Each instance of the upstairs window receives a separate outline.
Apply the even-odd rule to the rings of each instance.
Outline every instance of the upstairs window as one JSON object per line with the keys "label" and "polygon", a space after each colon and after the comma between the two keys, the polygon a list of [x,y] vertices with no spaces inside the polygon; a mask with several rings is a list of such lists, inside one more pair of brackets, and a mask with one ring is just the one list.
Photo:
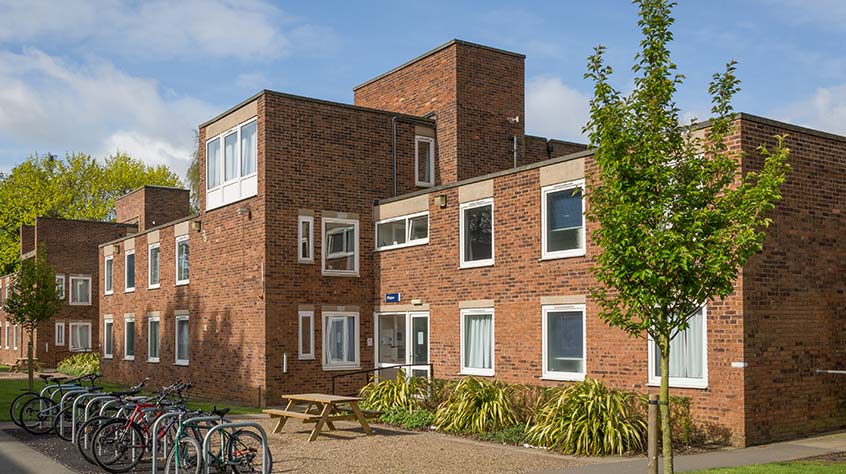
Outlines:
{"label": "upstairs window", "polygon": [[415,139],[415,185],[422,187],[430,187],[434,186],[434,157],[435,143],[433,138],[418,136]]}
{"label": "upstairs window", "polygon": [[322,218],[324,248],[322,253],[323,263],[323,273],[327,275],[352,276],[357,276],[359,260],[358,253],[358,221],[354,220],[335,218]]}
{"label": "upstairs window", "polygon": [[63,301],[65,300],[65,275],[55,275],[55,279],[56,293],[58,298]]}
{"label": "upstairs window", "polygon": [[104,262],[104,292],[107,296],[113,294],[113,256],[106,256]]}
{"label": "upstairs window", "polygon": [[148,250],[148,288],[152,289],[160,287],[160,243],[154,243],[149,245]]}
{"label": "upstairs window", "polygon": [[585,230],[583,212],[583,197],[584,180],[580,180],[542,188],[542,257],[547,259],[576,256],[585,255]]}
{"label": "upstairs window", "polygon": [[189,240],[187,235],[176,237],[176,284],[180,285],[189,284]]}
{"label": "upstairs window", "polygon": [[314,259],[313,253],[314,249],[313,233],[314,219],[312,216],[299,216],[298,221],[298,261],[301,263],[313,263]]}
{"label": "upstairs window", "polygon": [[376,223],[376,236],[377,250],[384,250],[428,243],[429,216],[427,211],[422,213],[394,218],[381,221]]}
{"label": "upstairs window", "polygon": [[135,250],[127,250],[125,254],[125,292],[131,292],[135,290]]}
{"label": "upstairs window", "polygon": [[493,199],[485,199],[478,201],[462,204],[460,208],[460,267],[465,268],[493,265],[494,259]]}
{"label": "upstairs window", "polygon": [[207,211],[257,194],[257,120],[254,118],[207,140],[206,145],[206,205]]}
{"label": "upstairs window", "polygon": [[91,305],[91,276],[70,275],[70,288],[71,292],[70,297],[70,305]]}

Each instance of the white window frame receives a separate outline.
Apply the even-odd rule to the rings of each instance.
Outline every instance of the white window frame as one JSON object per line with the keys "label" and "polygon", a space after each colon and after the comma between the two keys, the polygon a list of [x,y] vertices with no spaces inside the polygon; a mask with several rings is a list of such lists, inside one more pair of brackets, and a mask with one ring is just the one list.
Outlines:
{"label": "white window frame", "polygon": [[[160,288],[161,280],[161,251],[159,242],[155,242],[148,245],[148,258],[147,262],[148,270],[148,289],[156,289]],[[154,284],[151,279],[152,278],[152,274],[151,270],[152,266],[152,259],[151,257],[153,249],[159,249],[158,260],[158,282]]]}
{"label": "white window frame", "polygon": [[[322,314],[322,331],[323,336],[322,351],[322,363],[324,371],[337,370],[360,369],[360,320],[358,312],[332,311],[324,311]],[[348,318],[350,317],[354,318],[355,343],[354,352],[355,359],[354,363],[345,362],[341,363],[336,362],[332,363],[328,361],[329,336],[327,328],[329,320],[337,318]],[[345,323],[344,327],[347,327]]]}
{"label": "white window frame", "polygon": [[[190,362],[190,319],[187,311],[177,311],[175,314],[175,324],[174,328],[175,332],[174,349],[175,365],[182,366],[188,366]],[[179,349],[179,331],[178,329],[180,321],[189,321],[188,330],[189,334],[188,359],[178,359]]]}
{"label": "white window frame", "polygon": [[[137,274],[137,260],[135,257],[135,249],[127,249],[124,254],[124,292],[127,293],[134,292],[136,283],[135,278]],[[129,288],[129,281],[128,262],[130,255],[133,259],[133,286]]]}
{"label": "white window frame", "polygon": [[68,347],[69,351],[74,352],[84,352],[91,349],[91,347],[76,348],[72,347],[72,335],[74,328],[78,326],[87,327],[88,337],[89,344],[93,344],[92,336],[91,332],[92,328],[92,325],[90,321],[71,321],[68,325]]}
{"label": "white window frame", "polygon": [[[311,360],[315,359],[314,348],[314,333],[315,329],[314,324],[314,311],[310,310],[300,310],[298,313],[298,336],[299,360]],[[309,319],[310,329],[308,337],[309,341],[310,352],[305,352],[304,350],[303,331],[302,333],[304,319]]]}
{"label": "white window frame", "polygon": [[[493,266],[495,261],[495,219],[494,202],[493,198],[487,198],[479,200],[463,203],[459,206],[460,220],[459,218],[460,250],[460,268],[473,268],[489,266]],[[465,211],[476,208],[486,206],[491,206],[491,258],[483,260],[469,261],[465,261]]]}
{"label": "white window frame", "polygon": [[[71,289],[69,301],[69,305],[80,306],[92,306],[92,277],[87,275],[70,275],[69,280],[69,285]],[[73,302],[74,297],[73,284],[74,280],[79,280],[77,279],[88,280],[88,291],[87,295],[88,301],[86,302]]]}
{"label": "white window frame", "polygon": [[[154,363],[159,363],[161,354],[161,320],[159,315],[151,314],[147,318],[147,362]],[[152,336],[151,328],[153,321],[158,323],[157,352],[157,357],[151,357],[152,347]]]}
{"label": "white window frame", "polygon": [[[334,218],[324,217],[321,221],[322,249],[321,255],[322,265],[322,274],[328,276],[359,277],[359,246],[360,232],[359,221],[355,219]],[[334,270],[327,270],[326,266],[326,262],[328,251],[329,239],[327,238],[326,229],[327,224],[352,224],[354,228],[354,248],[353,252],[354,260],[354,270],[350,271]]]}
{"label": "white window frame", "polygon": [[[575,180],[548,186],[541,188],[542,199],[541,200],[541,225],[542,260],[584,256],[586,253],[586,222],[584,212],[584,201],[585,179]],[[582,197],[582,217],[581,236],[582,248],[556,251],[547,251],[548,231],[547,233],[548,219],[547,211],[548,195],[552,193],[573,189],[576,188],[581,189]]]}
{"label": "white window frame", "polygon": [[[246,175],[241,174],[242,168],[241,143],[242,139],[241,134],[241,129],[253,122],[257,122],[257,116],[250,119],[207,139],[205,143],[205,148],[203,152],[206,168],[208,165],[208,145],[216,139],[220,139],[220,157],[217,164],[219,184],[216,186],[205,190],[207,196],[209,193],[222,190],[226,185],[230,185],[257,176],[258,170],[258,127],[256,133],[256,171]],[[236,145],[235,155],[236,177],[226,180],[225,173],[225,137],[234,133],[236,134]],[[231,200],[221,199],[221,203],[214,205],[210,205],[207,197],[206,205],[206,210],[216,209],[240,200],[257,195],[257,192],[246,195],[241,195],[239,189],[239,195],[237,199]],[[206,174],[203,178],[207,187],[208,169],[204,169]]]}
{"label": "white window frame", "polygon": [[[415,136],[415,185],[419,187],[433,187],[435,180],[435,141],[433,138],[424,136]],[[420,179],[419,172],[420,167],[419,164],[420,156],[419,143],[421,142],[425,142],[429,143],[429,175],[432,181],[423,181]]]}
{"label": "white window frame", "polygon": [[[109,255],[104,258],[104,295],[112,295],[114,291],[114,259],[113,255]],[[109,266],[109,262],[111,262],[111,271],[108,270]]]}
{"label": "white window frame", "polygon": [[[707,305],[702,305],[703,337],[704,338],[702,346],[703,356],[703,378],[669,377],[669,386],[675,388],[708,389],[708,335],[707,312]],[[648,336],[648,386],[660,386],[661,381],[661,377],[656,375],[653,360],[658,355],[656,345],[651,336]]]}
{"label": "white window frame", "polygon": [[17,350],[18,349],[19,339],[19,325],[15,324],[14,326],[13,324],[13,350]]}
{"label": "white window frame", "polygon": [[[185,234],[175,238],[175,276],[176,286],[187,285],[190,281],[190,244],[189,235]],[[188,241],[189,249],[189,262],[188,266],[189,270],[189,279],[179,280],[179,244],[183,241]]]}
{"label": "white window frame", "polygon": [[[134,315],[127,314],[124,318],[124,345],[123,343],[124,360],[133,361],[135,358],[136,347],[136,343],[137,337],[136,338],[137,329],[135,326],[135,319]],[[129,339],[127,326],[128,327],[130,323],[133,325],[133,352],[131,355],[127,353]]]}
{"label": "white window frame", "polygon": [[[561,381],[583,381],[586,375],[587,361],[587,344],[586,309],[585,304],[572,304],[568,305],[542,305],[542,379]],[[583,336],[582,345],[582,372],[566,372],[552,371],[548,370],[548,314],[551,312],[575,312],[577,311],[582,313],[582,330]]]}
{"label": "white window frame", "polygon": [[[425,216],[429,221],[429,212],[426,211],[377,221],[374,227],[374,243],[376,246],[376,251],[381,251],[428,244],[429,240],[428,223],[427,226],[427,236],[422,239],[411,240],[411,220],[417,218]],[[405,221],[405,243],[385,246],[381,247],[378,246],[378,234],[379,226],[383,224],[387,224],[398,221]]]}
{"label": "white window frame", "polygon": [[[297,257],[299,263],[314,263],[314,216],[299,215],[297,223],[298,229],[297,233],[298,235]],[[304,239],[307,239],[308,247],[308,258],[302,258],[302,246]],[[302,225],[305,221],[309,224],[309,230],[308,235],[303,236]]]}
{"label": "white window frame", "polygon": [[[103,359],[113,359],[114,353],[114,321],[112,315],[105,315],[103,322]],[[112,329],[111,336],[111,342],[110,346],[111,352],[106,352],[109,347],[106,328],[110,325]]]}
{"label": "white window frame", "polygon": [[56,321],[54,326],[55,344],[57,346],[65,346],[65,325],[64,321]]}
{"label": "white window frame", "polygon": [[9,343],[10,338],[10,334],[11,326],[9,322],[6,322],[5,327],[5,348],[6,350],[10,349],[10,341]]}
{"label": "white window frame", "polygon": [[[55,281],[58,285],[59,282],[61,282],[61,290],[62,288],[60,299],[64,302],[67,298],[66,283],[66,278],[64,274],[56,274],[55,277]],[[57,296],[59,296],[58,293]]]}
{"label": "white window frame", "polygon": [[[468,308],[460,310],[460,374],[464,375],[487,376],[495,376],[496,341],[495,334],[496,334],[495,313],[494,308]],[[487,369],[471,368],[465,367],[465,315],[481,314],[486,315],[490,314],[491,318],[491,338],[492,342],[491,353],[491,368]]]}

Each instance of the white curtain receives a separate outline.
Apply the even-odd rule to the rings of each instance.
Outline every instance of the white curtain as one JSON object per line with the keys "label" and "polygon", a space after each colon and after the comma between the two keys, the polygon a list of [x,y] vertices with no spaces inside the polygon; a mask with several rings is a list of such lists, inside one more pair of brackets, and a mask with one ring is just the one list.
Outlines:
{"label": "white curtain", "polygon": [[[701,309],[690,318],[688,329],[677,334],[671,342],[670,355],[670,377],[677,378],[702,378],[704,374],[703,348],[705,335],[704,330],[702,309]],[[658,366],[660,369],[660,355],[656,355]],[[660,374],[660,370],[656,370],[656,374]],[[656,345],[656,354],[659,353]]]}
{"label": "white curtain", "polygon": [[492,333],[492,316],[489,314],[469,314],[465,316],[465,367],[481,369],[492,369],[493,340]]}
{"label": "white curtain", "polygon": [[232,133],[224,138],[224,182],[238,177],[238,169],[236,157],[237,143],[237,133]]}
{"label": "white curtain", "polygon": [[256,152],[257,148],[256,143],[256,137],[257,123],[255,121],[241,128],[241,176],[245,176],[251,174],[256,171]]}
{"label": "white curtain", "polygon": [[186,319],[181,319],[177,321],[178,339],[177,350],[177,359],[182,360],[188,360],[189,356],[189,321]]}

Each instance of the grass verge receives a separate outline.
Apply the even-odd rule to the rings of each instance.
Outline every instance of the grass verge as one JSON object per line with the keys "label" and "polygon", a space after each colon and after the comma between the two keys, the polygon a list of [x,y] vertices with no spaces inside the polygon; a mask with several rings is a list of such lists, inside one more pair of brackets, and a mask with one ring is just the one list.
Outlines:
{"label": "grass verge", "polygon": [[846,474],[846,464],[821,461],[795,461],[791,462],[785,462],[755,465],[732,468],[722,468],[691,472],[690,474]]}

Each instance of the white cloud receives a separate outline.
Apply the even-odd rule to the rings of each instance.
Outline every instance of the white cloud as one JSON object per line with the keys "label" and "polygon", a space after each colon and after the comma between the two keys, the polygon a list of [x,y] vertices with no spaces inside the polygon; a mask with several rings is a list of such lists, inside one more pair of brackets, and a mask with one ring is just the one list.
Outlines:
{"label": "white cloud", "polygon": [[241,60],[271,59],[288,55],[294,50],[314,48],[305,42],[315,39],[315,33],[320,33],[320,38],[329,39],[334,38],[332,30],[307,24],[287,15],[274,5],[261,0],[236,1],[232,0],[182,0],[175,2],[164,0],[150,0],[139,2],[112,0],[66,0],[61,2],[0,0],[0,16],[3,20],[0,30],[0,43],[37,44],[50,43],[79,47],[80,51],[100,53],[112,52],[128,56],[159,60],[177,58],[237,58]]}
{"label": "white cloud", "polygon": [[846,135],[846,84],[838,86],[816,89],[813,95],[803,100],[796,102],[774,112],[773,116],[781,120],[830,132]]}
{"label": "white cloud", "polygon": [[565,84],[558,77],[539,76],[528,80],[526,87],[526,121],[527,133],[553,138],[578,141],[585,141],[582,130],[589,118],[589,97]]}
{"label": "white cloud", "polygon": [[103,60],[91,60],[78,64],[51,56],[38,49],[26,48],[20,54],[0,51],[0,138],[23,145],[37,144],[38,151],[58,153],[80,151],[102,158],[120,149],[150,164],[166,164],[179,174],[184,175],[193,145],[193,130],[203,120],[214,115],[218,110],[207,103],[188,97],[174,97],[172,93],[165,94],[155,81],[129,75]]}

